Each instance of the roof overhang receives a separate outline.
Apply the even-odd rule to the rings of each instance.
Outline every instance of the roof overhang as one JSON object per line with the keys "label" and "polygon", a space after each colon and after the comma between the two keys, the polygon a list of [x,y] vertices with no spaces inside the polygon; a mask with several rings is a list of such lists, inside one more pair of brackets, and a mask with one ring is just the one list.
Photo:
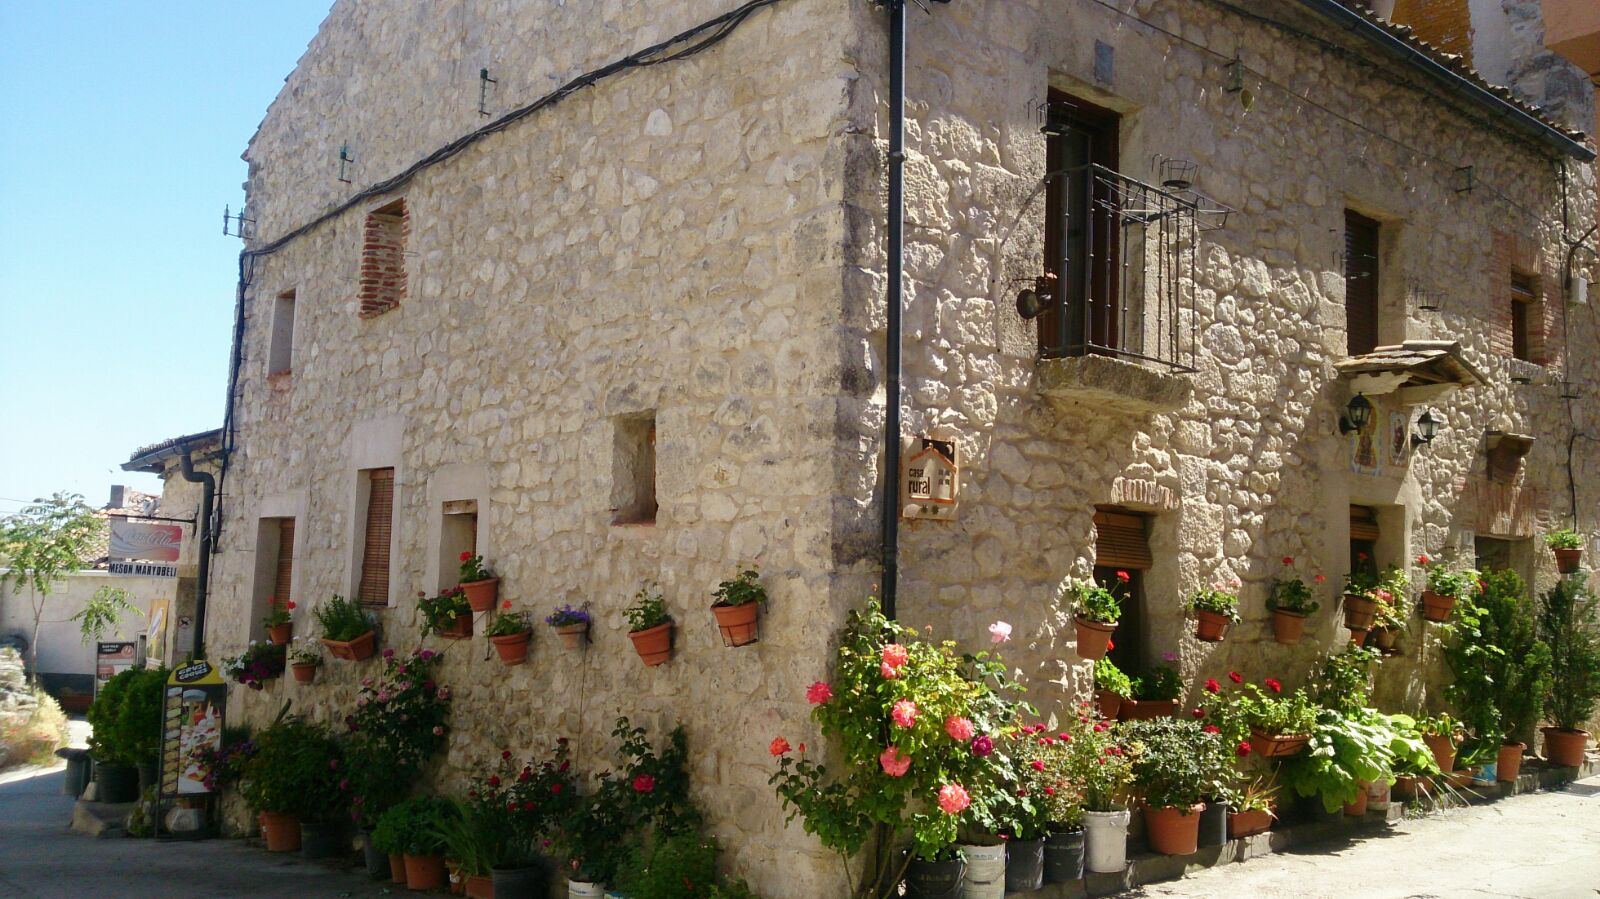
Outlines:
{"label": "roof overhang", "polygon": [[186,449],[201,455],[211,454],[221,449],[221,428],[174,438],[139,449],[121,467],[124,471],[164,474],[169,463],[182,455]]}
{"label": "roof overhang", "polygon": [[1413,405],[1432,401],[1460,388],[1477,386],[1486,383],[1486,379],[1460,356],[1460,343],[1451,341],[1407,341],[1398,345],[1378,347],[1370,353],[1349,357],[1333,363],[1339,375],[1349,380],[1352,392],[1370,396],[1393,394],[1404,404]]}

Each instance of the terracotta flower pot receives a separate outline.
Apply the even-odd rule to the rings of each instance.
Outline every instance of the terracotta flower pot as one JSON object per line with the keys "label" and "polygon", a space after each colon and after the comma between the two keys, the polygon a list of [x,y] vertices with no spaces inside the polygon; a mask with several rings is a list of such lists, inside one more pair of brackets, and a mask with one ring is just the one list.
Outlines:
{"label": "terracotta flower pot", "polygon": [[566,649],[581,649],[586,641],[590,625],[584,623],[554,626],[555,632],[559,635]]}
{"label": "terracotta flower pot", "polygon": [[1349,817],[1363,817],[1367,814],[1368,800],[1368,784],[1364,782],[1358,782],[1358,794],[1355,800],[1344,805],[1344,814]]}
{"label": "terracotta flower pot", "polygon": [[502,663],[508,667],[522,665],[525,661],[531,636],[531,631],[524,631],[516,634],[493,636],[489,638],[494,645]]}
{"label": "terracotta flower pot", "polygon": [[408,889],[413,891],[434,890],[444,885],[446,881],[445,867],[442,857],[437,855],[417,856],[407,854],[403,856],[405,873],[405,882]]}
{"label": "terracotta flower pot", "polygon": [[451,623],[434,631],[439,637],[450,639],[470,639],[473,635],[473,620],[471,614],[458,614]]}
{"label": "terracotta flower pot", "polygon": [[1097,700],[1100,716],[1109,721],[1117,720],[1121,705],[1124,701],[1120,695],[1112,691],[1106,690],[1097,690]]}
{"label": "terracotta flower pot", "polygon": [[1557,564],[1558,572],[1562,574],[1570,574],[1578,572],[1580,568],[1582,549],[1553,549]]}
{"label": "terracotta flower pot", "polygon": [[1188,855],[1197,851],[1200,816],[1206,806],[1202,803],[1197,803],[1186,809],[1168,806],[1158,808],[1146,806],[1144,810],[1147,840],[1152,851],[1167,855]]}
{"label": "terracotta flower pot", "polygon": [[293,664],[291,667],[295,681],[300,684],[310,684],[314,683],[317,671],[318,665],[314,664]]}
{"label": "terracotta flower pot", "polygon": [[1179,705],[1177,700],[1139,700],[1123,699],[1119,711],[1119,720],[1127,721],[1134,720],[1144,720],[1162,717],[1176,717]]}
{"label": "terracotta flower pot", "polygon": [[1356,646],[1361,646],[1365,644],[1369,633],[1369,629],[1361,628],[1350,628],[1351,643]]}
{"label": "terracotta flower pot", "polygon": [[1250,740],[1251,749],[1257,755],[1264,758],[1286,758],[1299,754],[1310,741],[1310,735],[1271,735],[1252,728]]}
{"label": "terracotta flower pot", "polygon": [[275,645],[285,645],[289,643],[292,637],[293,625],[291,622],[266,628],[270,642]]}
{"label": "terracotta flower pot", "polygon": [[1366,630],[1372,627],[1376,612],[1376,601],[1363,595],[1345,594],[1344,599],[1345,626],[1352,630]]}
{"label": "terracotta flower pot", "polygon": [[1302,637],[1307,615],[1281,610],[1274,610],[1272,618],[1275,642],[1285,645],[1296,645]]}
{"label": "terracotta flower pot", "polygon": [[1398,633],[1392,628],[1374,628],[1369,633],[1372,641],[1379,650],[1387,652],[1394,649]]}
{"label": "terracotta flower pot", "polygon": [[1588,734],[1581,730],[1570,730],[1552,727],[1541,728],[1545,738],[1545,758],[1552,764],[1566,766],[1577,766],[1583,763]]}
{"label": "terracotta flower pot", "polygon": [[494,895],[492,878],[487,875],[467,875],[464,880],[465,895],[471,899],[493,899]]}
{"label": "terracotta flower pot", "polygon": [[402,884],[406,883],[406,872],[403,855],[395,853],[388,856],[390,868],[391,882]]}
{"label": "terracotta flower pot", "polygon": [[1435,735],[1424,734],[1422,738],[1434,756],[1435,761],[1441,772],[1447,775],[1454,771],[1454,764],[1456,753],[1454,734]]}
{"label": "terracotta flower pot", "polygon": [[724,646],[735,647],[747,645],[758,641],[759,602],[749,602],[739,605],[713,605],[711,609],[717,620]]}
{"label": "terracotta flower pot", "polygon": [[289,852],[299,850],[301,842],[301,828],[299,820],[295,816],[269,812],[261,812],[258,816],[264,840],[269,852]]}
{"label": "terracotta flower pot", "polygon": [[1074,620],[1076,631],[1076,651],[1081,658],[1097,661],[1106,655],[1111,636],[1117,628],[1117,623],[1106,624],[1087,620],[1077,616]]}
{"label": "terracotta flower pot", "polygon": [[1211,642],[1220,642],[1224,640],[1231,621],[1229,616],[1205,610],[1196,610],[1197,623],[1196,628],[1196,637],[1202,641]]}
{"label": "terracotta flower pot", "polygon": [[1228,817],[1228,831],[1229,839],[1238,839],[1265,832],[1270,829],[1274,819],[1271,813],[1265,810],[1250,811],[1230,813]]}
{"label": "terracotta flower pot", "polygon": [[1496,767],[1496,779],[1500,782],[1515,782],[1519,776],[1523,753],[1527,747],[1521,742],[1504,743],[1498,752]]}
{"label": "terracotta flower pot", "polygon": [[465,593],[471,610],[476,613],[487,612],[494,608],[497,598],[499,578],[491,578],[483,580],[458,584]]}
{"label": "terracotta flower pot", "polygon": [[1425,620],[1436,623],[1447,622],[1458,599],[1452,595],[1436,593],[1425,589],[1422,594],[1422,616]]}
{"label": "terracotta flower pot", "polygon": [[663,664],[672,657],[673,650],[672,646],[674,623],[670,621],[642,631],[630,632],[629,636],[637,652],[646,666],[653,667]]}
{"label": "terracotta flower pot", "polygon": [[375,633],[370,630],[351,641],[337,641],[326,638],[321,640],[335,658],[353,661],[362,661],[372,656],[375,649]]}

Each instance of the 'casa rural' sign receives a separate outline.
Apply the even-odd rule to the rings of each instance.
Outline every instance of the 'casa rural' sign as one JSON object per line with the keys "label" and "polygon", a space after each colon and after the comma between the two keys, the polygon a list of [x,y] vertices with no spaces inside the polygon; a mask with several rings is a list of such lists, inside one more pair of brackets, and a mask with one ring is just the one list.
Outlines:
{"label": "'casa rural' sign", "polygon": [[920,438],[920,448],[905,461],[902,485],[902,505],[904,518],[952,520],[955,516],[959,495],[959,472],[955,442]]}

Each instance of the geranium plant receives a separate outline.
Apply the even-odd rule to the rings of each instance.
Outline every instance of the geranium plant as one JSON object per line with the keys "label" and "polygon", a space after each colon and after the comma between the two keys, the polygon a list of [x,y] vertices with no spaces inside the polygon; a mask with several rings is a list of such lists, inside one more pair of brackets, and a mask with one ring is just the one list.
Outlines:
{"label": "geranium plant", "polygon": [[532,628],[530,612],[522,611],[513,611],[511,602],[507,600],[502,604],[502,608],[496,612],[485,628],[485,635],[490,637],[503,636],[510,636],[530,632]]}
{"label": "geranium plant", "polygon": [[1095,689],[1111,692],[1124,699],[1132,699],[1134,694],[1134,686],[1132,680],[1108,658],[1101,658],[1094,663],[1093,675]]}
{"label": "geranium plant", "polygon": [[764,588],[759,582],[759,573],[755,570],[745,570],[738,573],[733,579],[722,582],[713,594],[715,601],[714,605],[723,606],[740,606],[755,602],[766,602],[767,596]]}
{"label": "geranium plant", "polygon": [[1576,531],[1568,528],[1557,528],[1548,532],[1545,536],[1545,542],[1549,548],[1566,550],[1581,549],[1583,544],[1583,536]]}
{"label": "geranium plant", "polygon": [[262,620],[263,627],[269,629],[292,623],[291,611],[297,606],[291,601],[281,605],[274,599],[268,613]]}
{"label": "geranium plant", "polygon": [[666,623],[672,620],[666,608],[664,597],[654,583],[645,583],[636,595],[634,603],[625,610],[630,632],[638,632],[650,629]]}
{"label": "geranium plant", "polygon": [[1131,580],[1127,572],[1118,570],[1116,574],[1117,584],[1113,587],[1105,587],[1091,579],[1070,578],[1063,586],[1062,596],[1071,600],[1071,607],[1075,616],[1083,620],[1108,625],[1116,625],[1120,619],[1121,599],[1117,592]]}
{"label": "geranium plant", "polygon": [[1481,577],[1479,572],[1471,569],[1452,570],[1437,560],[1423,554],[1417,558],[1425,573],[1427,589],[1432,592],[1462,600],[1469,599],[1477,590]]}
{"label": "geranium plant", "polygon": [[1154,667],[1142,675],[1132,679],[1131,684],[1134,699],[1141,701],[1155,700],[1159,701],[1176,700],[1183,694],[1184,687],[1181,675],[1176,667],[1169,664]]}
{"label": "geranium plant", "polygon": [[1239,583],[1236,579],[1228,585],[1219,582],[1210,587],[1194,592],[1184,605],[1185,610],[1203,611],[1222,616],[1234,622],[1240,620],[1237,609],[1239,600],[1237,594],[1231,591],[1238,589]]}
{"label": "geranium plant", "polygon": [[[1305,583],[1300,577],[1292,575],[1280,578],[1275,582],[1266,602],[1268,610],[1308,616],[1316,612],[1321,605],[1313,596],[1312,588]],[[1281,563],[1286,567],[1294,565],[1296,560],[1290,556],[1285,556]],[[1321,584],[1325,579],[1323,575],[1319,574],[1314,577],[1316,583]]]}
{"label": "geranium plant", "polygon": [[457,586],[446,589],[436,596],[428,597],[422,592],[418,593],[418,607],[422,622],[422,634],[438,633],[453,627],[459,619],[470,616],[472,613],[464,590]]}
{"label": "geranium plant", "polygon": [[[879,899],[895,891],[911,855],[933,861],[949,853],[961,824],[995,816],[996,795],[1006,782],[1007,758],[1002,740],[1022,710],[1003,664],[987,652],[961,655],[953,642],[924,640],[916,631],[884,617],[874,601],[865,610],[852,612],[838,643],[832,682],[816,682],[807,692],[813,716],[825,736],[836,742],[842,767],[835,771],[822,767],[779,736],[768,749],[780,762],[771,780],[789,813],[846,862],[861,851],[876,828],[882,828],[881,851],[869,862],[854,895]],[[888,849],[909,836],[912,852],[903,858]]]}
{"label": "geranium plant", "polygon": [[309,638],[297,638],[287,645],[287,660],[290,665],[308,665],[317,666],[323,663],[322,647],[319,641]]}
{"label": "geranium plant", "polygon": [[492,579],[494,575],[491,569],[484,564],[483,556],[464,550],[459,557],[459,583],[465,584],[478,582]]}
{"label": "geranium plant", "polygon": [[260,690],[265,682],[281,676],[285,669],[286,659],[285,646],[252,640],[238,657],[224,657],[221,667],[223,674],[241,684]]}

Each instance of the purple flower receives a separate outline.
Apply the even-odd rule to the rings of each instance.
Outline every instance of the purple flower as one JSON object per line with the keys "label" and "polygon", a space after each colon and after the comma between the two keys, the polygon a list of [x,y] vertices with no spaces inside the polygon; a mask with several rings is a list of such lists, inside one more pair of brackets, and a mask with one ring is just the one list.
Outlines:
{"label": "purple flower", "polygon": [[426,661],[430,660],[437,654],[430,649],[423,649],[418,654],[418,656],[421,660]]}
{"label": "purple flower", "polygon": [[394,650],[391,648],[387,648],[382,651],[382,657],[387,660],[393,658],[394,654]]}

